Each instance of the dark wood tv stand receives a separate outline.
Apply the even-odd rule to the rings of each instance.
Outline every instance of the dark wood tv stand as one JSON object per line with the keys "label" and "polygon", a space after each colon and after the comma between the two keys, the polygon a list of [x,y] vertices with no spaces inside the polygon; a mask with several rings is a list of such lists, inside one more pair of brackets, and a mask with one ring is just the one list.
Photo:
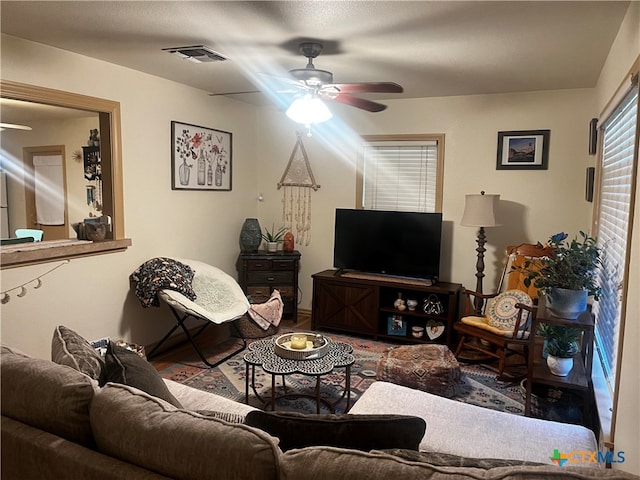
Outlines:
{"label": "dark wood tv stand", "polygon": [[[335,270],[326,270],[313,275],[312,324],[313,329],[359,334],[406,343],[438,343],[447,345],[451,348],[454,342],[453,333],[453,324],[457,319],[462,284],[438,282],[431,285],[426,281],[353,272],[339,272]],[[429,337],[426,331],[422,338],[413,338],[411,326],[436,327],[444,326],[444,332],[433,339]],[[438,315],[428,314],[423,311],[424,302],[431,296],[439,300],[445,312]],[[413,312],[408,309],[401,311],[393,306],[400,292],[403,299],[414,299],[418,301],[418,306]],[[397,332],[389,328],[389,319],[394,316],[400,316],[405,328]]]}

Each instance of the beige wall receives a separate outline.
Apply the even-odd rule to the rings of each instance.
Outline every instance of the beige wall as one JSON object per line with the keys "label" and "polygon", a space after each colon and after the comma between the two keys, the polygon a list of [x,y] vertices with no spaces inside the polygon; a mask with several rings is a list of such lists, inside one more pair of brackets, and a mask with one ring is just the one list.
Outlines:
{"label": "beige wall", "polygon": [[[166,308],[143,310],[130,290],[128,277],[137,266],[151,257],[165,255],[199,259],[216,265],[233,274],[238,250],[238,236],[244,218],[256,215],[255,135],[256,117],[254,109],[232,100],[209,97],[207,93],[111,64],[3,35],[1,48],[2,78],[119,101],[122,115],[122,150],[124,177],[125,231],[134,243],[126,252],[74,260],[44,278],[40,290],[29,288],[26,297],[18,298],[13,294],[10,302],[2,306],[1,340],[34,355],[48,357],[53,329],[58,324],[68,325],[90,339],[106,336],[147,344],[158,340],[174,321]],[[170,187],[171,157],[170,124],[172,120],[215,128],[233,132],[233,191],[227,192],[172,191]],[[41,275],[57,263],[1,271],[2,290],[19,285]]]}
{"label": "beige wall", "polygon": [[[640,192],[636,190],[634,224],[631,242],[631,257],[628,269],[629,277],[628,296],[626,304],[626,320],[623,335],[623,344],[621,368],[618,374],[620,379],[618,408],[614,432],[614,450],[626,452],[625,462],[613,467],[640,474],[640,410],[638,403],[640,396],[640,381],[637,368],[640,364],[640,326],[638,322],[640,315],[640,298],[638,294],[640,286]],[[632,2],[601,74],[596,88],[599,112],[605,110],[611,99],[622,84],[628,82],[628,74],[634,62],[640,60],[640,2]],[[636,186],[640,173],[640,169],[637,169]]]}
{"label": "beige wall", "polygon": [[[475,287],[476,243],[477,229],[460,226],[465,194],[484,192],[501,194],[498,216],[502,226],[486,229],[487,239],[485,292],[495,288],[507,245],[548,240],[549,236],[559,231],[566,231],[573,235],[590,228],[589,203],[584,199],[585,169],[589,160],[587,146],[589,121],[595,114],[594,90],[569,90],[564,91],[387,101],[389,109],[379,114],[360,113],[354,109],[332,107],[347,124],[342,126],[337,119],[313,128],[312,137],[302,137],[315,178],[322,188],[312,194],[312,240],[310,245],[300,247],[302,254],[300,279],[303,293],[302,308],[311,308],[311,274],[332,267],[334,211],[336,207],[355,208],[355,163],[359,150],[358,135],[402,133],[442,133],[446,134],[443,214],[444,222],[441,280],[461,283],[470,288]],[[260,189],[265,198],[259,209],[259,220],[269,225],[282,219],[282,192],[275,187],[287,164],[296,140],[294,125],[281,112],[264,110],[261,115],[258,135],[267,155],[260,163]],[[550,129],[549,170],[496,171],[497,131]]]}

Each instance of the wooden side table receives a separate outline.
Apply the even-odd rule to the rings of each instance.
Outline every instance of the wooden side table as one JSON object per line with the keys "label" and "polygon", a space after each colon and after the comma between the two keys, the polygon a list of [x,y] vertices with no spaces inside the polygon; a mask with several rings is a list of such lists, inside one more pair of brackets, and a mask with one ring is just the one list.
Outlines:
{"label": "wooden side table", "polygon": [[[529,351],[527,384],[525,402],[525,416],[532,416],[532,389],[534,384],[541,384],[575,392],[582,396],[583,410],[583,417],[588,423],[591,414],[592,396],[592,389],[591,374],[594,343],[594,329],[595,319],[593,313],[586,311],[582,313],[575,319],[567,319],[554,316],[542,305],[532,322]],[[540,336],[535,334],[540,323],[546,323],[579,329],[583,332],[580,343],[581,351],[575,355],[573,367],[568,376],[561,377],[551,374],[542,355],[543,340]]]}
{"label": "wooden side table", "polygon": [[298,289],[298,279],[299,263],[301,255],[299,251],[287,252],[280,251],[272,253],[262,250],[255,252],[241,252],[237,260],[238,282],[245,293],[249,296],[252,303],[261,303],[267,301],[274,289],[279,290],[284,304],[283,316],[297,321]]}

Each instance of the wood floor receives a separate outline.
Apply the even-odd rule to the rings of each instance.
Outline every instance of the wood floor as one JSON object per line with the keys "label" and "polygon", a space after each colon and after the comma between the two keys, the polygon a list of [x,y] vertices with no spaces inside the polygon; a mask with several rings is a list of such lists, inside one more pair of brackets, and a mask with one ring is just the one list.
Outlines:
{"label": "wood floor", "polygon": [[[170,348],[169,350],[156,356],[149,360],[156,370],[162,370],[171,366],[188,356],[193,356],[194,349],[190,342],[185,342]],[[282,319],[280,326],[287,328],[293,328],[305,330],[311,330],[311,316],[309,311],[298,311],[298,321],[295,322],[291,319]],[[220,331],[213,326],[205,330],[202,334],[197,337],[196,343],[203,346],[213,344],[220,342]],[[150,347],[145,349],[150,352]]]}

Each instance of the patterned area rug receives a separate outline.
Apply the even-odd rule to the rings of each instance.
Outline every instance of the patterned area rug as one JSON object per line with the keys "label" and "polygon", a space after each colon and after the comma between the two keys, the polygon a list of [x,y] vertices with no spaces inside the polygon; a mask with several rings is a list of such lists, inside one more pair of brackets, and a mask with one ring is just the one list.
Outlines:
{"label": "patterned area rug", "polygon": [[[176,381],[204,391],[208,391],[244,403],[246,370],[243,358],[245,351],[236,355],[216,368],[206,368],[195,353],[182,361],[160,371],[162,377]],[[461,364],[462,375],[460,392],[454,400],[519,415],[524,415],[524,400],[521,386],[497,381],[495,372],[483,366]],[[386,349],[394,345],[381,342],[338,334],[327,334],[332,340],[348,343],[352,346],[355,362],[351,369],[351,406],[376,379],[376,368],[379,357]],[[321,398],[335,405],[335,413],[344,413],[347,409],[347,398],[341,398],[344,391],[345,378],[344,369],[341,368],[321,377]],[[276,409],[280,411],[293,411],[311,413],[316,413],[315,400],[303,397],[285,397],[277,400]],[[314,395],[316,378],[298,374],[286,376],[286,387],[287,393]],[[256,368],[256,390],[264,400],[271,397],[271,377],[260,368]],[[231,339],[227,342],[214,348],[203,350],[210,361],[223,357],[225,353],[235,348],[238,340]],[[263,409],[264,403],[250,390],[249,404]],[[276,397],[284,394],[280,377],[276,382]],[[322,403],[321,412],[326,414],[331,410]],[[280,334],[292,331],[283,329]]]}

